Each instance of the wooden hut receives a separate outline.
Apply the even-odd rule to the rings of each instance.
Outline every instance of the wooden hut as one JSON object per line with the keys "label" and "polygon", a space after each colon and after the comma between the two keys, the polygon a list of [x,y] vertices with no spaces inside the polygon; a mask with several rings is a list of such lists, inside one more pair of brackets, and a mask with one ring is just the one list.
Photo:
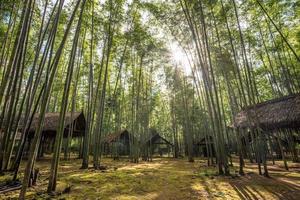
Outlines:
{"label": "wooden hut", "polygon": [[[39,152],[41,152],[40,155],[42,155],[45,150],[49,152],[51,152],[53,148],[54,143],[57,130],[59,123],[59,117],[60,113],[56,112],[52,113],[46,113],[45,116],[42,132],[42,138]],[[67,138],[70,133],[73,139],[75,136],[76,138],[83,137],[85,133],[86,123],[86,121],[83,113],[81,112],[67,112],[65,117],[64,130],[63,138]],[[40,115],[36,114],[33,119],[32,123],[30,127],[29,132],[27,139],[27,147],[29,151],[29,149],[32,139],[33,138],[37,127],[39,122],[39,116]]]}
{"label": "wooden hut", "polygon": [[277,149],[273,148],[273,151],[281,151],[281,156],[286,152],[290,151],[294,161],[298,161],[298,153],[296,147],[299,142],[297,138],[299,138],[300,122],[300,93],[291,95],[266,101],[255,105],[249,106],[241,110],[234,118],[234,122],[233,127],[238,130],[243,137],[243,141],[244,146],[251,145],[251,142],[256,140],[258,134],[253,130],[259,131],[268,142],[270,147],[277,146],[273,144],[277,144],[278,148]]}
{"label": "wooden hut", "polygon": [[130,134],[128,130],[124,129],[116,132],[107,134],[104,138],[103,140],[104,150],[104,154],[107,155],[111,154],[112,155],[118,155],[116,156],[123,155],[129,155],[130,153],[130,146],[133,140],[134,142],[135,138],[132,134]]}
{"label": "wooden hut", "polygon": [[166,154],[170,155],[171,150],[172,152],[173,144],[159,134],[155,129],[151,129],[150,132],[150,137],[147,138],[145,142],[143,142],[144,145],[151,149],[151,154],[154,155],[156,154],[160,156],[163,156],[163,154]]}
{"label": "wooden hut", "polygon": [[206,138],[208,139],[204,138],[206,137],[201,138],[198,142],[195,142],[194,147],[194,154],[197,156],[202,156],[206,157],[210,156],[215,157],[215,153],[213,137],[211,136],[210,136]]}

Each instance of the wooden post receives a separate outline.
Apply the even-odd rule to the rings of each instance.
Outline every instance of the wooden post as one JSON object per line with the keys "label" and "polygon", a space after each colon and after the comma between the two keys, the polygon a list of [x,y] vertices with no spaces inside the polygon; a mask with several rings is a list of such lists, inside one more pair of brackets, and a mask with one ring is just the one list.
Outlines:
{"label": "wooden post", "polygon": [[284,165],[286,170],[289,170],[287,162],[285,156],[284,152],[280,139],[279,138],[279,134],[276,138],[279,146],[282,158],[283,162],[284,160]]}

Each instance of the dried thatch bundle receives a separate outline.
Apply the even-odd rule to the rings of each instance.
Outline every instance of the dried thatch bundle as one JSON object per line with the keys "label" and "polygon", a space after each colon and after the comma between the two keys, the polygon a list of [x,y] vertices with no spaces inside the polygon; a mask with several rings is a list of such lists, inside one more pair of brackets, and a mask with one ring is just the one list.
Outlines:
{"label": "dried thatch bundle", "polygon": [[300,94],[297,94],[288,96],[271,100],[247,107],[237,114],[234,119],[234,126],[237,128],[253,128],[258,126],[264,130],[285,129],[289,128],[292,129],[300,129]]}

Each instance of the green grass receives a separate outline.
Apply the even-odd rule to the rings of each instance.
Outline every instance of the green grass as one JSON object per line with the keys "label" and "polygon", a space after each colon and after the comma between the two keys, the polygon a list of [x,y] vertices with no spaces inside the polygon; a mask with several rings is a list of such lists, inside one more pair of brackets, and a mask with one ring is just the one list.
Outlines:
{"label": "green grass", "polygon": [[[218,176],[216,167],[206,167],[204,160],[198,160],[194,163],[190,163],[182,159],[156,159],[152,162],[142,162],[138,164],[130,163],[125,159],[118,161],[113,161],[109,159],[104,159],[102,164],[109,168],[104,171],[100,171],[91,169],[85,170],[79,169],[81,160],[61,161],[59,169],[57,189],[57,196],[50,196],[45,193],[48,183],[47,178],[49,174],[49,160],[37,162],[37,167],[40,167],[41,175],[39,178],[38,185],[29,189],[27,195],[28,199],[100,199],[116,199],[120,200],[145,199],[236,199],[278,199],[286,197],[289,199],[300,199],[299,187],[300,175],[297,171],[287,172],[278,170],[270,171],[270,173],[273,178],[269,179],[256,174],[254,166],[247,164],[245,171],[247,175],[243,177],[235,176]],[[5,194],[0,195],[0,199],[17,199],[19,190]],[[62,193],[67,187],[71,187],[70,193]],[[236,168],[231,168],[232,174],[235,174]]]}

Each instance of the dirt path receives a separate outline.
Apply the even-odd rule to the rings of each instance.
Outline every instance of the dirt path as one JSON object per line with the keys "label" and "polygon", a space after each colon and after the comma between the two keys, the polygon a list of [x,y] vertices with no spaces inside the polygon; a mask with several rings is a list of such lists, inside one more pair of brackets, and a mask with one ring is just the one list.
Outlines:
{"label": "dirt path", "polygon": [[[50,198],[57,199],[114,199],[118,200],[151,199],[163,200],[192,199],[263,199],[267,200],[276,199],[300,199],[300,175],[298,171],[286,172],[278,168],[273,167],[270,172],[272,178],[269,179],[256,174],[254,165],[247,165],[245,177],[226,177],[216,176],[216,169],[205,167],[205,162],[198,160],[194,163],[189,163],[184,160],[162,159],[157,159],[152,162],[142,162],[138,164],[134,164],[125,160],[119,161],[113,161],[106,159],[102,162],[109,167],[106,171],[96,171],[92,169],[86,170],[79,170],[80,160],[62,161],[60,166],[57,191],[61,192],[66,188],[71,187],[70,192],[58,195]],[[49,168],[48,161],[37,162],[41,172],[37,187],[30,188],[28,195],[28,199],[45,199],[51,197],[45,193],[47,185],[47,178],[49,174]],[[12,199],[17,198],[18,191],[0,195],[0,199]],[[231,169],[233,175],[235,170]]]}

